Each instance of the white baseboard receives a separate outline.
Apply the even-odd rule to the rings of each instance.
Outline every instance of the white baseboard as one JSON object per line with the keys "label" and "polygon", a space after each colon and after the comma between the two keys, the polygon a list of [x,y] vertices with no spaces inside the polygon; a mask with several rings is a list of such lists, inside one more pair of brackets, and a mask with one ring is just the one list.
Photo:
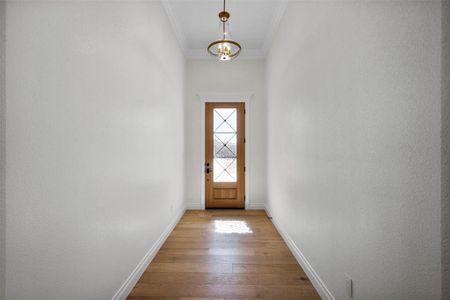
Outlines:
{"label": "white baseboard", "polygon": [[282,227],[273,216],[268,207],[265,207],[266,213],[272,217],[272,222],[286,243],[298,262],[301,266],[305,272],[311,282],[319,294],[322,299],[329,300],[336,300],[336,299],[329,290],[303,254],[293,240],[289,235]]}
{"label": "white baseboard", "polygon": [[[264,210],[265,208],[265,204],[263,203],[249,203],[246,208],[248,210]],[[204,209],[202,205],[199,203],[189,203],[186,205],[186,209],[189,210],[202,210]]]}
{"label": "white baseboard", "polygon": [[265,204],[263,203],[248,203],[246,209],[249,210],[265,210]]}
{"label": "white baseboard", "polygon": [[139,263],[112,298],[112,300],[125,300],[138,281],[163,244],[177,224],[185,212],[185,208],[182,208],[177,214],[172,221],[166,228],[164,231]]}
{"label": "white baseboard", "polygon": [[186,209],[189,210],[203,210],[203,207],[201,203],[187,203],[186,205]]}

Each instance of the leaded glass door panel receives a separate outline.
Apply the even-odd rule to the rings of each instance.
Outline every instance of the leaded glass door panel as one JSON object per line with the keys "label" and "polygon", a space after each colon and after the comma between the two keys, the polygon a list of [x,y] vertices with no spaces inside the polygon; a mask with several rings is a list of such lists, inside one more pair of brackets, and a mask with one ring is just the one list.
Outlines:
{"label": "leaded glass door panel", "polygon": [[245,116],[245,103],[218,103],[206,103],[205,125],[205,195],[207,208],[245,208]]}

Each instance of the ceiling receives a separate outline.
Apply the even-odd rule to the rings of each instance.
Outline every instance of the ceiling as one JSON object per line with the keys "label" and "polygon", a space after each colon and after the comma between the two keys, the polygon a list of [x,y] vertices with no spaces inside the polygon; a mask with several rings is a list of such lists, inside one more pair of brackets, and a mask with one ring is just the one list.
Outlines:
{"label": "ceiling", "polygon": [[[226,10],[230,12],[230,31],[233,39],[240,43],[242,47],[241,58],[263,58],[266,54],[287,5],[287,0],[226,0]],[[219,33],[219,19],[217,15],[222,9],[223,4],[223,0],[162,0],[165,9],[181,47],[188,58],[196,59],[209,58],[206,49],[208,44],[217,38]]]}

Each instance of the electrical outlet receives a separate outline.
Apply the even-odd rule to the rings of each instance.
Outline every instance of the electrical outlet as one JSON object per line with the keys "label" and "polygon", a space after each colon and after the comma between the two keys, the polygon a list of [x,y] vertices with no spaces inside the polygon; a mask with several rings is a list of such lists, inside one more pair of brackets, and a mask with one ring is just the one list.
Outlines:
{"label": "electrical outlet", "polygon": [[347,299],[353,299],[353,281],[349,275],[345,273],[344,273],[346,284],[346,291]]}

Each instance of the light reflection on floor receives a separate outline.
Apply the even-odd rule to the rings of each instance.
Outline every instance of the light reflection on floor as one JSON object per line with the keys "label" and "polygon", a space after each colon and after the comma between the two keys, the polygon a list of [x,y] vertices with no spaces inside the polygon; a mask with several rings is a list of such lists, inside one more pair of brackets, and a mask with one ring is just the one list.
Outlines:
{"label": "light reflection on floor", "polygon": [[228,220],[216,220],[214,221],[215,225],[215,232],[217,233],[232,234],[230,233],[245,234],[249,234],[254,232],[248,227],[246,222],[244,221]]}

